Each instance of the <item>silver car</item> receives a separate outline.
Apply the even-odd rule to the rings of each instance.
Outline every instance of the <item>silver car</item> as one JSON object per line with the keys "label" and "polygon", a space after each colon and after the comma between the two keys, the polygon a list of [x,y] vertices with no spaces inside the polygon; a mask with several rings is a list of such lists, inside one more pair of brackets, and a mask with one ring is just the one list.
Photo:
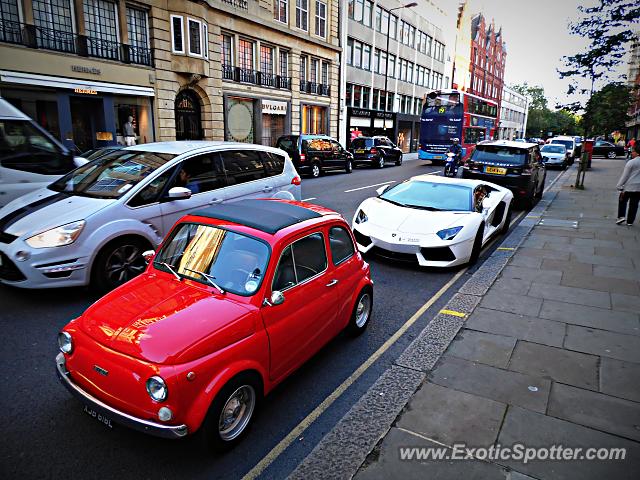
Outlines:
{"label": "silver car", "polygon": [[547,144],[541,147],[540,152],[542,156],[544,165],[548,167],[557,167],[563,169],[569,165],[569,154],[565,146],[561,144],[551,143],[552,144]]}
{"label": "silver car", "polygon": [[275,198],[301,200],[300,178],[287,154],[281,150],[259,145],[204,141],[199,142],[166,142],[146,144],[115,151],[80,167],[46,187],[19,198],[0,209],[0,282],[24,288],[41,288],[78,286],[94,284],[101,290],[111,289],[141,273],[145,267],[141,252],[157,247],[174,223],[185,214],[207,205],[253,198]]}

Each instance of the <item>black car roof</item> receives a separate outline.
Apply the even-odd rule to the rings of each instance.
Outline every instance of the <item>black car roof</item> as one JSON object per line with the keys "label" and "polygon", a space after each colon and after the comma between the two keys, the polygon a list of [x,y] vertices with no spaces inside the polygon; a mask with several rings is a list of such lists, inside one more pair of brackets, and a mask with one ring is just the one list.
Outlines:
{"label": "black car roof", "polygon": [[268,233],[273,234],[286,227],[308,220],[321,217],[321,214],[310,209],[289,203],[275,200],[243,200],[242,202],[230,203],[210,206],[204,209],[195,211],[192,215],[231,221],[243,225]]}

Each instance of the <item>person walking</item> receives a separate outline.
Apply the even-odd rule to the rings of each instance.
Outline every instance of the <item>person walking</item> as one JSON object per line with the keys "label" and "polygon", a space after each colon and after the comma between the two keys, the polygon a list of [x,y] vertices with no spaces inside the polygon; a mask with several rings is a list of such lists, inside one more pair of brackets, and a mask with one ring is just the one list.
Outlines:
{"label": "person walking", "polygon": [[640,142],[636,142],[631,153],[632,157],[626,164],[617,185],[617,189],[621,192],[620,194],[618,208],[618,218],[615,222],[620,225],[625,222],[626,216],[626,225],[630,226],[634,223],[640,200]]}

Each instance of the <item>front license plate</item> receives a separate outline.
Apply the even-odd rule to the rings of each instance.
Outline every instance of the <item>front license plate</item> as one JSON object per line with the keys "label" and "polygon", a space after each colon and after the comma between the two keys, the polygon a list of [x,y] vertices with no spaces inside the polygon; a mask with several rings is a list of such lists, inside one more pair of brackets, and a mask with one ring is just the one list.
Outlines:
{"label": "front license plate", "polygon": [[101,423],[105,425],[110,428],[113,428],[112,420],[104,415],[100,413],[97,412],[91,408],[85,405],[83,411],[87,414]]}
{"label": "front license plate", "polygon": [[444,156],[437,155],[432,158],[439,160],[444,159]]}
{"label": "front license plate", "polygon": [[365,153],[365,150],[361,149],[357,149],[359,150],[355,150],[355,154],[356,153],[360,154]]}
{"label": "front license plate", "polygon": [[486,167],[485,168],[485,172],[488,173],[503,175],[507,174],[507,170],[506,168],[492,167],[488,166]]}

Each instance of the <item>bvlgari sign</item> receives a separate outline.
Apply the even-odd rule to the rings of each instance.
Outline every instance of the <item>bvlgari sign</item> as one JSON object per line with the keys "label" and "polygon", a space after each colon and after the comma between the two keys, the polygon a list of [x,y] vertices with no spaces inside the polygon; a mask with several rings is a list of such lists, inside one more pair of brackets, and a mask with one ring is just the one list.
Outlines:
{"label": "bvlgari sign", "polygon": [[287,115],[287,102],[276,101],[266,100],[262,100],[262,114],[283,115]]}

